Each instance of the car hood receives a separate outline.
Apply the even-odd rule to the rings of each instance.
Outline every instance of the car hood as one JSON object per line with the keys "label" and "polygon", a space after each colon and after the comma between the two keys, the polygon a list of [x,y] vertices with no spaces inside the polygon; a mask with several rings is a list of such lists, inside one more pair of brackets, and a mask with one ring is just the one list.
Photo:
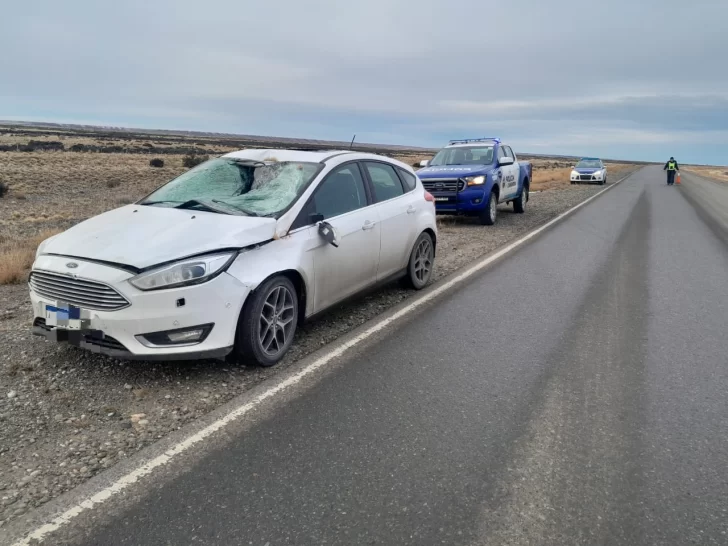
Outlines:
{"label": "car hood", "polygon": [[595,168],[575,168],[574,170],[579,173],[582,174],[592,174],[598,171],[602,170],[603,169]]}
{"label": "car hood", "polygon": [[449,165],[445,166],[440,166],[428,167],[418,170],[417,174],[421,179],[434,178],[457,178],[484,174],[492,170],[492,166],[488,165]]}
{"label": "car hood", "polygon": [[219,214],[192,210],[183,210],[154,206],[129,205],[100,215],[87,220],[54,237],[43,249],[43,254],[54,254],[84,258],[126,265],[141,269],[161,263],[201,253],[230,248],[241,248],[275,238],[276,219]]}

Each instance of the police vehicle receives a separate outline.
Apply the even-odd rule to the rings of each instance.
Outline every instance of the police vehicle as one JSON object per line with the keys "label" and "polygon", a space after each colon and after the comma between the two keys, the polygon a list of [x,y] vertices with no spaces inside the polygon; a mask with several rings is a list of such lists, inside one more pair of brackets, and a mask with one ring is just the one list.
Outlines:
{"label": "police vehicle", "polygon": [[497,205],[501,203],[512,203],[515,212],[524,213],[529,196],[529,188],[532,177],[532,166],[530,162],[518,160],[511,147],[502,143],[500,138],[492,137],[452,140],[429,161],[422,161],[417,173],[424,186],[435,198],[436,212],[442,214],[455,214],[477,216],[483,225],[493,225],[497,218]]}

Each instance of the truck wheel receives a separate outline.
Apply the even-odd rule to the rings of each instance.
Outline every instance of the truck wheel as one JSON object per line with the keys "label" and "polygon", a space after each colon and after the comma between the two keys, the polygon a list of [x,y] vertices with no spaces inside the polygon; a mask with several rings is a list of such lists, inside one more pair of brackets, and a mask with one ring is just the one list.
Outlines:
{"label": "truck wheel", "polygon": [[273,366],[282,359],[292,343],[297,326],[298,314],[298,297],[293,283],[286,276],[275,276],[261,285],[249,296],[253,299],[244,306],[236,337],[236,356],[245,359],[251,359],[263,367]]}
{"label": "truck wheel", "polygon": [[407,286],[419,291],[426,286],[431,279],[434,263],[434,247],[432,237],[427,233],[423,231],[415,242],[410,257],[407,269],[407,275],[404,280]]}
{"label": "truck wheel", "polygon": [[528,191],[529,193],[528,185],[524,185],[521,194],[518,198],[513,201],[513,207],[515,213],[525,213],[526,204],[528,200]]}
{"label": "truck wheel", "polygon": [[486,206],[480,216],[480,223],[483,225],[491,226],[495,224],[497,217],[497,196],[495,191],[492,191],[488,199]]}

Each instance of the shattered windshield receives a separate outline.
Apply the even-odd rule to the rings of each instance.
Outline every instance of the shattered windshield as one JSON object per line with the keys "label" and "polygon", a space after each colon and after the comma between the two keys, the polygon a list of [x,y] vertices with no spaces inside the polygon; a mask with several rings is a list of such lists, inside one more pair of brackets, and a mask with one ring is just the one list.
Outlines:
{"label": "shattered windshield", "polygon": [[428,166],[463,165],[471,164],[476,165],[487,165],[493,162],[493,146],[473,146],[471,147],[466,147],[444,148],[437,153]]}
{"label": "shattered windshield", "polygon": [[225,157],[207,161],[184,173],[147,197],[141,204],[186,208],[191,204],[198,204],[212,211],[224,211],[231,214],[244,214],[254,216],[274,216],[288,208],[316,175],[321,167],[319,163],[270,161],[262,162]]}

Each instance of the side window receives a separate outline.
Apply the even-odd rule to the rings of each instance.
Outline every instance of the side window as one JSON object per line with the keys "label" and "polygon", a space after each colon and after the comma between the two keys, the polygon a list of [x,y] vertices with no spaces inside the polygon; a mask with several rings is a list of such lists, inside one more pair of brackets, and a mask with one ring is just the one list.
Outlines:
{"label": "side window", "polygon": [[505,147],[503,146],[499,146],[498,149],[497,156],[498,160],[499,160],[507,155],[505,151]]}
{"label": "side window", "polygon": [[351,163],[338,168],[330,173],[316,190],[313,197],[313,213],[321,214],[327,219],[347,213],[368,206],[365,186],[360,171],[356,163]]}
{"label": "side window", "polygon": [[505,146],[506,155],[509,157],[513,158],[515,162],[515,156],[510,146]]}
{"label": "side window", "polygon": [[373,186],[375,202],[380,202],[400,196],[404,194],[402,184],[393,167],[383,163],[365,162],[364,165],[367,170]]}
{"label": "side window", "polygon": [[404,186],[406,192],[414,190],[416,186],[416,179],[414,175],[402,169],[396,169]]}

